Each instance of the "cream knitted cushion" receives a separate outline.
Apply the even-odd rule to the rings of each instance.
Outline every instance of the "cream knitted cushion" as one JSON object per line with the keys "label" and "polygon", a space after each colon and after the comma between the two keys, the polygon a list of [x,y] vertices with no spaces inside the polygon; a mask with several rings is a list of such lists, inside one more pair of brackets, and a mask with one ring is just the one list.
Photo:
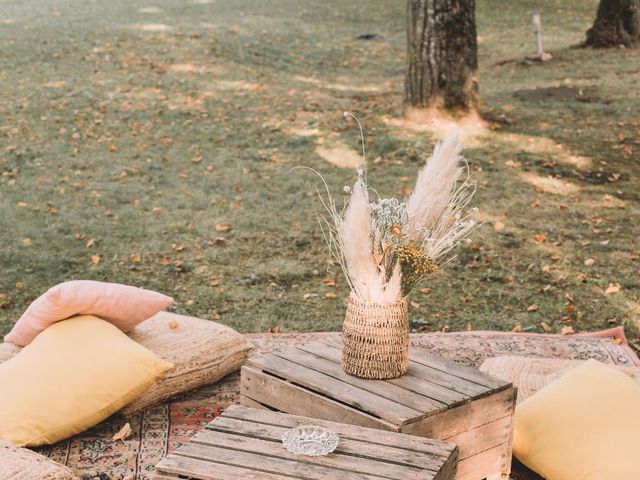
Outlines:
{"label": "cream knitted cushion", "polygon": [[5,480],[79,480],[70,469],[51,460],[44,456],[25,448],[14,446],[4,441],[0,440],[0,479]]}
{"label": "cream knitted cushion", "polygon": [[[570,360],[512,356],[499,356],[486,359],[480,367],[481,371],[510,382],[517,387],[517,403],[522,402],[550,383],[556,380],[572,369],[584,364],[584,360]],[[640,368],[630,367],[612,366],[633,378],[636,382],[640,384]]]}
{"label": "cream knitted cushion", "polygon": [[[129,335],[134,340],[174,366],[163,379],[156,382],[137,398],[122,409],[121,413],[130,416],[179,394],[217,381],[240,368],[247,358],[252,346],[242,335],[230,328],[212,321],[170,313],[163,311],[138,325]],[[5,343],[0,345],[0,363],[9,359],[19,352],[21,348]]]}
{"label": "cream knitted cushion", "polygon": [[164,378],[154,384],[138,398],[121,410],[124,415],[130,416],[179,394],[205,385],[214,383],[229,374],[238,370],[247,358],[252,346],[242,335],[230,328],[216,322],[164,312],[160,312],[137,326],[130,334],[131,338],[175,366]]}

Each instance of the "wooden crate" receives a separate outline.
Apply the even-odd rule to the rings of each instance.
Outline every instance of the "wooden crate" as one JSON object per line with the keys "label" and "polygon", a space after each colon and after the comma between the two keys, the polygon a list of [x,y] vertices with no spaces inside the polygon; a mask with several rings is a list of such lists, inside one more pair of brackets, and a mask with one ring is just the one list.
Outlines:
{"label": "wooden crate", "polygon": [[[231,406],[187,444],[179,448],[160,462],[156,468],[155,480],[195,479],[202,480],[230,480],[249,479],[278,480],[304,479],[315,480],[380,480],[384,479],[403,480],[452,480],[455,474],[457,447],[452,444],[396,433],[390,433],[349,425],[237,406]],[[338,433],[339,441],[337,449],[327,456],[311,457],[289,453],[281,443],[282,434],[289,428],[306,424],[320,424]]]}
{"label": "wooden crate", "polygon": [[345,373],[341,367],[340,340],[326,339],[321,341],[252,358],[242,367],[241,401],[243,405],[368,427],[411,434],[455,443],[460,447],[457,480],[481,480],[487,478],[507,478],[511,468],[512,419],[515,406],[516,391],[511,384],[469,367],[417,350],[411,350],[408,373],[400,378],[388,380],[370,380],[358,378]]}

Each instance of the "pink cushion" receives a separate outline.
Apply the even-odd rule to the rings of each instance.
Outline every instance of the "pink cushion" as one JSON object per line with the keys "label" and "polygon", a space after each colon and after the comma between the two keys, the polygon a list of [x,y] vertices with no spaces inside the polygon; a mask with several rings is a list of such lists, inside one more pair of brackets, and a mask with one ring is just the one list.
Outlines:
{"label": "pink cushion", "polygon": [[52,324],[78,314],[94,315],[112,323],[123,331],[128,332],[141,322],[167,307],[173,302],[172,298],[157,292],[126,285],[85,280],[63,282],[53,287],[34,301],[27,309],[4,340],[20,346],[28,345],[39,333]]}

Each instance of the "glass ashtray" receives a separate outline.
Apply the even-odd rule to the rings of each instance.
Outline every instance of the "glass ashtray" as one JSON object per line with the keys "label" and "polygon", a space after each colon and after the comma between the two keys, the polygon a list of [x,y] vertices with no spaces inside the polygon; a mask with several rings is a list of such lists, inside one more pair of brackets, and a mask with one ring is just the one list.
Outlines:
{"label": "glass ashtray", "polygon": [[332,452],[336,449],[338,442],[338,435],[334,432],[323,427],[315,425],[302,425],[286,431],[282,436],[282,443],[289,452],[296,454],[300,454],[310,456],[323,456]]}

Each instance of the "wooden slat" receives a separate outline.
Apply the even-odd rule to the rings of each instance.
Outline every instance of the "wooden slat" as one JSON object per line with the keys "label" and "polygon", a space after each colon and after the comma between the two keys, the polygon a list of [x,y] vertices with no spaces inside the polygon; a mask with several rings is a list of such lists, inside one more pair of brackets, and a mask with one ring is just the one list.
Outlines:
{"label": "wooden slat", "polygon": [[458,462],[457,473],[454,480],[478,480],[503,474],[508,478],[508,475],[510,470],[511,454],[506,445],[500,445]]}
{"label": "wooden slat", "polygon": [[491,376],[478,370],[456,362],[451,361],[435,355],[429,354],[418,348],[412,348],[410,351],[410,359],[416,362],[447,373],[454,376],[485,386],[490,391],[498,391],[510,387],[511,383]]}
{"label": "wooden slat", "polygon": [[279,376],[317,392],[350,405],[359,410],[366,412],[395,424],[402,425],[422,416],[421,412],[382,397],[377,396],[365,390],[332,377],[299,365],[284,358],[269,354],[260,357],[249,359],[247,365]]}
{"label": "wooden slat", "polygon": [[508,416],[470,430],[447,439],[447,442],[454,443],[459,447],[459,459],[462,460],[480,453],[495,446],[509,443],[512,427],[512,415]]}
{"label": "wooden slat", "polygon": [[240,403],[241,405],[246,407],[251,408],[262,410],[269,410],[267,407],[256,401],[244,395],[240,395]]}
{"label": "wooden slat", "polygon": [[[361,442],[362,456],[357,456],[341,448],[336,450],[329,456],[308,457],[304,458],[304,463],[337,469],[335,475],[341,474],[337,470],[351,471],[398,480],[423,480],[428,477],[425,472],[429,470],[433,470],[432,478],[441,466],[441,462],[436,462],[432,459],[418,467],[405,463],[401,464],[389,462],[389,452],[386,448]],[[278,430],[276,435],[271,434],[267,440],[263,434],[260,438],[219,431],[215,429],[202,431],[190,441],[190,445],[200,444],[215,447],[222,444],[225,449],[252,453],[259,452],[259,455],[299,462],[301,457],[286,450],[280,439],[286,429],[269,426],[269,430]],[[349,440],[340,440],[341,444]]]}
{"label": "wooden slat", "polygon": [[[447,404],[419,394],[386,381],[364,379],[347,374],[342,368],[340,364],[328,358],[319,356],[323,347],[327,349],[331,348],[320,344],[312,344],[306,350],[305,347],[289,349],[275,354],[298,364],[330,376],[344,382],[367,391],[374,395],[399,403],[416,411],[419,415],[411,420],[416,420],[424,416],[429,412],[446,410]],[[324,351],[327,356],[331,353]]]}
{"label": "wooden slat", "polygon": [[[288,428],[311,423],[319,425],[336,432],[341,437],[370,442],[382,445],[432,454],[437,454],[447,458],[457,447],[442,441],[385,431],[373,431],[369,428],[313,418],[311,419],[305,416],[291,415],[282,415],[277,413],[251,409],[236,405],[232,405],[226,409],[220,418],[226,417]],[[209,427],[214,427],[216,423],[210,423]]]}
{"label": "wooden slat", "polygon": [[[487,393],[500,390],[509,387],[511,383],[496,378],[478,370],[438,356],[426,353],[424,350],[417,348],[410,348],[410,362],[412,361],[441,371],[453,376],[467,380],[487,388]],[[341,339],[333,337],[319,339],[319,342],[336,348],[341,349],[342,345]]]}
{"label": "wooden slat", "polygon": [[241,384],[241,393],[247,397],[278,410],[293,414],[304,415],[315,418],[331,420],[361,426],[396,431],[400,428],[397,425],[375,417],[323,396],[319,395],[255,369],[244,365],[241,370],[242,379]]}
{"label": "wooden slat", "polygon": [[483,386],[473,382],[453,376],[436,369],[416,362],[410,361],[407,373],[413,377],[433,383],[449,390],[472,399],[478,398],[490,392],[490,390]]}
{"label": "wooden slat", "polygon": [[189,443],[180,448],[176,455],[246,468],[273,474],[298,476],[311,480],[324,480],[336,478],[347,480],[378,480],[385,477],[381,475],[374,475],[311,464],[307,462],[307,457],[298,456],[298,460],[291,460],[254,453],[239,451],[217,446]]}
{"label": "wooden slat", "polygon": [[257,471],[246,468],[186,457],[173,454],[162,460],[156,467],[156,473],[153,480],[183,479],[187,476],[192,479],[203,480],[236,480],[240,479],[249,480],[291,480],[292,478],[301,479],[306,477],[300,476],[272,474],[261,471]]}
{"label": "wooden slat", "polygon": [[458,407],[451,409],[436,416],[429,417],[403,427],[402,432],[446,441],[450,438],[495,420],[511,415],[514,411],[515,399],[515,392],[514,388],[509,389]]}
{"label": "wooden slat", "polygon": [[[398,447],[392,447],[367,441],[351,439],[343,435],[339,435],[340,440],[336,452],[366,458],[374,462],[382,458],[386,461],[413,467],[436,471],[445,457],[441,454],[432,452],[419,452]],[[197,434],[191,442],[210,443],[210,437],[207,436],[207,432],[220,432],[236,434],[241,436],[266,440],[280,444],[282,436],[290,427],[283,427],[252,422],[226,417],[220,417],[217,421],[209,425],[206,430]],[[315,422],[315,420],[307,419],[306,423]]]}
{"label": "wooden slat", "polygon": [[[434,401],[438,406],[429,410],[424,410],[427,416],[442,411],[441,404],[445,404],[449,408],[464,403],[469,400],[469,396],[449,389],[427,380],[416,381],[415,376],[409,375],[400,376],[402,377],[381,381],[376,381],[375,384],[387,385],[391,384],[419,395],[429,398]],[[336,347],[319,342],[314,342],[309,344],[303,345],[298,348],[312,354],[332,361],[339,365],[342,371],[341,358],[341,352]],[[365,380],[359,379],[365,383],[372,382],[371,380]],[[410,364],[408,368],[414,367],[416,365]]]}
{"label": "wooden slat", "polygon": [[[452,382],[451,377],[438,370],[432,369],[410,361],[408,373],[398,378],[382,381],[377,381],[371,385],[392,384],[432,399],[438,402],[446,404],[449,408],[467,402],[474,395],[486,392],[486,388],[471,382],[463,382],[462,386],[455,391],[451,388],[461,382]],[[335,346],[320,342],[314,342],[297,347],[304,351],[328,359],[338,365],[341,371],[341,351]],[[430,410],[429,414],[437,413],[441,408]],[[370,380],[361,380],[367,383],[373,382]]]}

